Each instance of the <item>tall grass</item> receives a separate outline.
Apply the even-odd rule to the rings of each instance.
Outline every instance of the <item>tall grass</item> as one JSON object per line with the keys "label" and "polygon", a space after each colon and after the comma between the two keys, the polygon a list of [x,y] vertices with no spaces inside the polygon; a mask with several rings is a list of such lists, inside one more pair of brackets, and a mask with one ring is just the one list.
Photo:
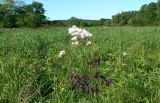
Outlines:
{"label": "tall grass", "polygon": [[[67,32],[67,28],[59,28],[37,29],[28,29],[0,30],[0,103],[132,103],[156,103],[160,102],[160,27],[116,27],[106,28],[97,27],[93,28],[85,28],[93,34],[93,43],[89,47],[82,44],[78,46],[71,46],[70,36]],[[71,89],[71,82],[69,78],[72,74],[80,74],[82,73],[89,76],[95,74],[97,71],[112,81],[111,85],[105,86],[99,80],[98,84],[99,92],[95,93],[78,92]],[[58,58],[58,52],[65,49],[66,53],[65,58]],[[127,52],[127,56],[123,56],[123,52]],[[95,60],[99,60],[100,64],[96,64]]]}

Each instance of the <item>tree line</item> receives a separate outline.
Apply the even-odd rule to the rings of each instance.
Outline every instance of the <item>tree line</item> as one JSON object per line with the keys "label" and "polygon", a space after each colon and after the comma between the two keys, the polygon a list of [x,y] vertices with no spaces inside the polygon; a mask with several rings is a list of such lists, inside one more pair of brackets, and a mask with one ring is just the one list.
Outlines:
{"label": "tree line", "polygon": [[112,16],[112,21],[113,25],[117,25],[124,26],[128,25],[137,26],[160,26],[160,0],[158,0],[158,2],[156,3],[152,2],[147,5],[148,4],[146,4],[142,6],[141,7],[139,11],[129,11],[120,13]]}
{"label": "tree line", "polygon": [[21,27],[38,27],[45,23],[46,21],[46,16],[44,15],[45,11],[44,7],[43,9],[43,4],[38,2],[32,2],[32,4],[29,4],[27,5],[22,1],[7,0],[5,1],[4,2],[0,4],[0,24],[1,26],[6,28]]}
{"label": "tree line", "polygon": [[110,19],[101,18],[100,20],[86,20],[80,19],[73,17],[67,20],[53,20],[55,21],[48,20],[46,16],[45,15],[45,10],[42,3],[33,1],[32,4],[25,4],[23,1],[19,0],[5,0],[4,2],[0,2],[0,27],[8,28],[23,27],[34,27],[49,26],[62,27],[74,25],[86,27],[99,26],[160,26],[160,0],[157,1],[156,3],[152,2],[148,4],[143,5],[138,11],[128,11],[122,12],[112,16],[112,18]]}

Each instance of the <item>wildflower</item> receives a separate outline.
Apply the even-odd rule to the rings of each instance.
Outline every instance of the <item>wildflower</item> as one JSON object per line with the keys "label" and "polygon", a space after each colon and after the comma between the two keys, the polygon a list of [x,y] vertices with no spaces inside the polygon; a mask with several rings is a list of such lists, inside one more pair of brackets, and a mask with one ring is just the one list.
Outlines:
{"label": "wildflower", "polygon": [[79,37],[82,39],[84,39],[86,37],[85,32],[86,34],[86,30],[85,29],[81,29],[83,30],[79,33]]}
{"label": "wildflower", "polygon": [[84,28],[80,34],[79,34],[82,39],[84,38],[88,38],[92,37],[92,34],[86,30]]}
{"label": "wildflower", "polygon": [[105,29],[107,29],[106,25],[104,28]]}
{"label": "wildflower", "polygon": [[78,45],[79,44],[78,39],[85,39],[85,38],[90,41],[87,41],[87,45],[90,45],[91,44],[91,40],[92,34],[85,29],[79,28],[74,25],[72,27],[68,29],[68,33],[72,36],[71,41],[72,39],[72,45]]}
{"label": "wildflower", "polygon": [[78,71],[77,67],[75,70],[76,71]]}
{"label": "wildflower", "polygon": [[87,38],[91,38],[92,36],[93,35],[89,32],[88,32],[85,34]]}
{"label": "wildflower", "polygon": [[81,39],[84,39],[85,37],[85,35],[82,31],[79,35]]}
{"label": "wildflower", "polygon": [[65,51],[60,51],[58,57],[61,58],[65,55]]}
{"label": "wildflower", "polygon": [[70,34],[72,34],[75,30],[76,29],[70,28],[68,30],[69,35]]}
{"label": "wildflower", "polygon": [[77,41],[78,40],[78,36],[75,36],[70,39],[73,41]]}
{"label": "wildflower", "polygon": [[79,44],[78,41],[74,41],[73,40],[72,45],[78,45]]}
{"label": "wildflower", "polygon": [[73,27],[68,29],[68,33],[71,34],[77,31],[78,28],[75,26],[71,26]]}
{"label": "wildflower", "polygon": [[123,52],[122,56],[123,54],[123,56],[127,56],[127,52]]}
{"label": "wildflower", "polygon": [[62,93],[65,89],[63,88],[65,87],[62,87],[60,89]]}
{"label": "wildflower", "polygon": [[76,28],[72,28],[73,30],[71,34],[71,36],[79,36],[79,35],[83,30],[84,29]]}
{"label": "wildflower", "polygon": [[73,25],[72,28],[77,28],[76,25]]}
{"label": "wildflower", "polygon": [[87,46],[91,44],[91,41],[87,41],[87,45],[86,43]]}

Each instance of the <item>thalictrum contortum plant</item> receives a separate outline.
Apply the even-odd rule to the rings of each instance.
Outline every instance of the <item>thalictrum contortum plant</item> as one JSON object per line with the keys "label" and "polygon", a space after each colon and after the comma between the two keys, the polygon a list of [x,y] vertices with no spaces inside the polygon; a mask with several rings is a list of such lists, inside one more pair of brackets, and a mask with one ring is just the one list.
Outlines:
{"label": "thalictrum contortum plant", "polygon": [[61,58],[65,55],[65,51],[64,50],[59,52],[58,57]]}
{"label": "thalictrum contortum plant", "polygon": [[[79,44],[79,40],[82,39],[86,39],[87,40],[86,43],[87,46],[91,44],[91,42],[92,34],[86,30],[81,28],[76,27],[78,26],[73,25],[72,27],[68,29],[68,33],[72,36],[71,41],[72,41],[72,45],[78,45]],[[65,51],[60,51],[58,57],[61,58],[65,55]]]}
{"label": "thalictrum contortum plant", "polygon": [[79,40],[82,39],[86,39],[87,41],[86,45],[90,45],[91,43],[92,34],[86,30],[81,28],[76,27],[78,26],[73,25],[72,27],[68,29],[68,33],[72,36],[71,41],[72,41],[72,45],[78,45],[79,44]]}

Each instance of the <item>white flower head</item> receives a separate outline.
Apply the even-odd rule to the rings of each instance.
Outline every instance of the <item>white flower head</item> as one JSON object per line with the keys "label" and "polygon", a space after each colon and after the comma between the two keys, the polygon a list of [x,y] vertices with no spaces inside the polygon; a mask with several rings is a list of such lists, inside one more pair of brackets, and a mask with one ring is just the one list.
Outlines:
{"label": "white flower head", "polygon": [[80,31],[80,34],[79,34],[82,39],[87,38],[91,38],[92,36],[92,34],[86,30],[84,28],[81,33]]}
{"label": "white flower head", "polygon": [[92,35],[89,31],[86,35],[87,38],[91,38],[92,36]]}
{"label": "white flower head", "polygon": [[83,29],[77,28],[72,28],[75,30],[72,31],[71,36],[78,36],[82,30]]}
{"label": "white flower head", "polygon": [[78,45],[79,43],[79,41],[77,40],[82,39],[86,39],[87,41],[86,40],[87,44],[85,45],[90,45],[91,43],[92,34],[85,29],[81,28],[79,28],[75,25],[72,26],[72,27],[68,29],[68,33],[72,36],[71,41],[72,41],[72,45]]}
{"label": "white flower head", "polygon": [[87,41],[87,45],[86,43],[87,46],[91,44],[91,41]]}
{"label": "white flower head", "polygon": [[106,25],[104,28],[105,29],[107,29]]}
{"label": "white flower head", "polygon": [[80,43],[78,41],[74,41],[73,40],[72,45],[78,45]]}
{"label": "white flower head", "polygon": [[68,29],[68,33],[71,34],[78,31],[76,30],[79,29],[76,25],[74,25],[72,26],[72,27]]}
{"label": "white flower head", "polygon": [[59,58],[62,58],[65,54],[67,52],[63,51],[60,51],[58,55]]}
{"label": "white flower head", "polygon": [[79,36],[81,39],[84,39],[85,37],[84,33],[80,33]]}
{"label": "white flower head", "polygon": [[124,52],[123,53],[123,54],[121,55],[126,56],[128,55],[126,51]]}
{"label": "white flower head", "polygon": [[79,34],[82,39],[84,39],[86,36],[87,31],[84,29],[81,30],[83,31]]}
{"label": "white flower head", "polygon": [[75,32],[77,30],[74,28],[69,28],[68,31],[69,34],[71,34]]}
{"label": "white flower head", "polygon": [[70,39],[73,41],[77,41],[78,40],[78,36],[75,36]]}
{"label": "white flower head", "polygon": [[77,28],[77,26],[76,25],[72,25],[72,28]]}

